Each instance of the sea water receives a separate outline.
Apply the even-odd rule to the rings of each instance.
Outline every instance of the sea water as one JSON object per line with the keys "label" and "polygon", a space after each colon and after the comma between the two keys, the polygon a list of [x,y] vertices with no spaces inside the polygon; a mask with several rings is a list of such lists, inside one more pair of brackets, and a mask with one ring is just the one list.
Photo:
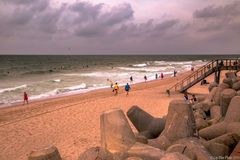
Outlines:
{"label": "sea water", "polygon": [[72,55],[68,56],[49,56],[43,55],[33,56],[12,56],[2,55],[0,58],[0,106],[10,105],[17,102],[21,102],[23,98],[23,92],[27,92],[30,100],[33,100],[43,98],[47,98],[58,95],[81,93],[97,89],[109,87],[110,85],[107,79],[109,79],[114,82],[118,82],[120,85],[124,85],[130,81],[130,76],[134,77],[132,82],[136,83],[144,81],[145,74],[149,80],[155,80],[155,74],[159,75],[162,73],[166,76],[172,76],[175,69],[179,73],[190,70],[193,67],[197,68],[203,65],[212,59],[221,58],[237,58],[238,56],[215,56],[210,55],[206,56],[192,55],[163,55],[159,56],[153,55],[127,55],[117,56],[103,55],[95,56],[91,55],[87,56],[76,56]]}

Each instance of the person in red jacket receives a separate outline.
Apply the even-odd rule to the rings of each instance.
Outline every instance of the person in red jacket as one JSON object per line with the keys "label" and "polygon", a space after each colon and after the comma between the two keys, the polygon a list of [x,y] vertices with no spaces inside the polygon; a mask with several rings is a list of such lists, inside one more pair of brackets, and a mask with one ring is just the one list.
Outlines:
{"label": "person in red jacket", "polygon": [[28,96],[26,92],[24,92],[24,105],[26,101],[27,105],[28,103]]}

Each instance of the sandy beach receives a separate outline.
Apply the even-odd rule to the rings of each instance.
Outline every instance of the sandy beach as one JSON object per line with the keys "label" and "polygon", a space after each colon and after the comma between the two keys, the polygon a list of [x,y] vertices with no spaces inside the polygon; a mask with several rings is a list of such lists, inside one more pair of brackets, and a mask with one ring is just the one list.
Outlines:
{"label": "sandy beach", "polygon": [[[173,85],[178,81],[191,73],[190,71],[175,77],[158,80],[150,81],[146,83],[141,83],[133,85],[128,97],[121,86],[119,95],[114,96],[110,89],[102,89],[82,94],[31,102],[27,105],[19,105],[12,107],[0,109],[0,160],[25,160],[30,152],[32,150],[53,144],[59,149],[61,155],[64,160],[73,160],[78,158],[79,154],[88,148],[100,145],[100,125],[99,118],[101,113],[106,110],[113,108],[121,108],[125,113],[133,105],[137,105],[154,116],[159,117],[166,115],[169,102],[174,99],[182,99],[183,94],[175,94],[168,97],[165,92],[167,88]],[[204,94],[208,93],[207,88],[209,86],[202,86],[199,83],[188,91],[199,94]],[[209,76],[208,81],[212,81],[213,76]],[[135,132],[137,130],[132,127]]]}

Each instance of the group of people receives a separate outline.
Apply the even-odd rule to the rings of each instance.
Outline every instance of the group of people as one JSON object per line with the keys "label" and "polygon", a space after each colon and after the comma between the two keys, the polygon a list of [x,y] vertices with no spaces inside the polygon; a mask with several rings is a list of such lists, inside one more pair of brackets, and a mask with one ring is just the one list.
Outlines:
{"label": "group of people", "polygon": [[[110,83],[110,87],[114,90],[112,90],[114,93],[114,95],[118,95],[119,87],[118,83],[116,81],[115,85],[112,80],[108,79],[106,80]],[[129,95],[129,92],[131,88],[128,82],[125,86],[126,95]],[[164,78],[164,74],[162,72],[159,77],[157,73],[156,72],[155,77],[156,79],[160,78],[162,79]],[[144,78],[143,76],[145,82],[147,82],[148,79],[146,75],[144,75]],[[177,72],[175,69],[173,73],[174,77],[176,77]],[[133,83],[133,78],[134,77],[130,76],[130,83]]]}
{"label": "group of people", "polygon": [[[114,84],[112,83],[114,82],[109,79],[106,80],[110,83],[110,87],[112,88],[112,92],[114,92],[114,95],[118,95],[119,87],[119,86],[117,82]],[[130,83],[127,83],[124,88],[125,88],[126,94],[127,97],[129,94],[129,92],[131,88],[129,84]],[[130,81],[132,78],[133,77],[130,77]]]}
{"label": "group of people", "polygon": [[197,102],[197,99],[195,95],[193,94],[192,93],[192,98],[190,98],[188,97],[188,93],[185,92],[184,95],[184,101],[188,104],[193,104]]}

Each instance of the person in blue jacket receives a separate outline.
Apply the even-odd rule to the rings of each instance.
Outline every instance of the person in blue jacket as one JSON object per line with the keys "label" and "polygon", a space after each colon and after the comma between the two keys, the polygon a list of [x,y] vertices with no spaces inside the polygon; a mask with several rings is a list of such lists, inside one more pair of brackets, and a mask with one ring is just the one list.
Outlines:
{"label": "person in blue jacket", "polygon": [[128,95],[131,88],[129,84],[127,83],[125,86],[125,91],[127,92],[126,97]]}

